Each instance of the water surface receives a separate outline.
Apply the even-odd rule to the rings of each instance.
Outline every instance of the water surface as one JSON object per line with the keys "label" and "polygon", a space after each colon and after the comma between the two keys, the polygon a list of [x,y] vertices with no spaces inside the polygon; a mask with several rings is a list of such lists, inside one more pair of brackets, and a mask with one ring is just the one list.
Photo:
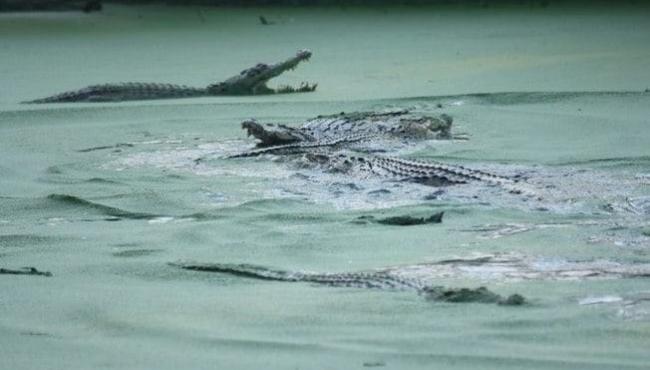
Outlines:
{"label": "water surface", "polygon": [[[182,260],[257,264],[292,270],[341,272],[409,265],[478,253],[516,253],[554,263],[603,260],[629,265],[650,262],[650,162],[649,105],[650,16],[646,8],[491,8],[279,9],[127,8],[110,6],[101,14],[0,15],[0,262],[0,267],[36,266],[54,277],[0,275],[0,365],[11,369],[163,368],[360,368],[379,365],[387,368],[642,369],[649,363],[650,306],[634,299],[650,289],[645,278],[558,281],[496,280],[480,276],[440,280],[451,287],[487,287],[501,294],[523,293],[531,303],[523,307],[428,302],[416,294],[249,280],[239,277],[179,270],[167,263]],[[447,113],[454,117],[454,131],[468,133],[468,141],[427,142],[399,154],[437,160],[524,178],[539,197],[511,194],[498,188],[474,185],[443,189],[339,176],[267,159],[225,160],[220,156],[252,147],[238,123],[249,117],[291,124],[323,113],[406,108],[429,114]],[[223,79],[256,62],[279,60],[305,46],[314,52],[313,59],[274,83],[319,82],[317,93],[258,97],[226,97],[111,104],[20,105],[24,101],[95,83],[127,81],[157,81],[201,86]],[[445,210],[444,223],[403,228],[352,222],[360,216],[425,215]],[[256,19],[261,13],[277,24],[265,28]]]}

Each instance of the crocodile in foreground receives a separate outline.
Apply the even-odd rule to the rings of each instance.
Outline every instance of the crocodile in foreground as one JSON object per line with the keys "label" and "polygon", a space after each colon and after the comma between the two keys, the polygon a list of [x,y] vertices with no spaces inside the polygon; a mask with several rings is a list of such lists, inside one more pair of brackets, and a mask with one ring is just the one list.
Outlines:
{"label": "crocodile in foreground", "polygon": [[273,64],[267,64],[261,63],[244,70],[239,74],[219,83],[211,84],[204,88],[191,87],[180,85],[157,83],[145,83],[135,82],[95,85],[90,86],[74,91],[66,92],[49,97],[26,102],[31,103],[87,102],[114,102],[138,100],[164,99],[194,97],[230,95],[251,95],[300,92],[310,92],[316,89],[317,84],[302,83],[299,87],[283,86],[276,89],[269,88],[266,84],[271,79],[278,76],[286,71],[296,68],[300,62],[308,60],[312,54],[309,50],[299,50],[296,55],[284,61]]}
{"label": "crocodile in foreground", "polygon": [[525,302],[524,298],[516,293],[505,298],[482,287],[474,289],[463,288],[459,289],[442,287],[434,285],[437,280],[449,279],[512,282],[528,280],[544,280],[567,281],[601,279],[644,278],[650,277],[650,263],[624,263],[606,260],[579,261],[563,260],[555,258],[540,258],[506,253],[508,254],[490,254],[441,260],[427,263],[358,272],[324,273],[279,270],[257,265],[244,264],[178,262],[170,265],[188,270],[229,274],[254,279],[290,282],[306,282],[335,287],[346,287],[391,290],[414,291],[432,301],[494,303],[510,305],[519,305]]}
{"label": "crocodile in foreground", "polygon": [[253,120],[242,121],[242,128],[259,140],[257,148],[230,156],[232,158],[259,156],[267,154],[286,155],[302,154],[302,158],[308,163],[323,167],[327,170],[351,174],[371,175],[398,181],[414,182],[432,186],[438,186],[469,183],[477,181],[500,186],[513,193],[530,193],[527,189],[517,184],[516,180],[482,171],[471,169],[458,165],[450,165],[432,161],[421,161],[369,153],[375,151],[387,151],[389,141],[408,141],[453,138],[451,132],[452,118],[445,114],[436,117],[414,114],[406,110],[384,113],[366,112],[345,113],[315,117],[296,127],[270,123],[263,124]]}
{"label": "crocodile in foreground", "polygon": [[246,264],[210,264],[188,263],[171,263],[170,265],[188,270],[223,273],[263,280],[294,282],[307,282],[336,287],[346,287],[391,290],[409,290],[414,291],[425,296],[427,300],[455,303],[495,303],[501,305],[521,305],[526,302],[523,296],[516,294],[504,297],[491,291],[484,287],[474,289],[468,288],[447,288],[440,286],[424,286],[415,280],[396,277],[380,271],[372,272],[325,274],[301,272],[295,272],[271,269],[261,266]]}
{"label": "crocodile in foreground", "polygon": [[419,139],[451,139],[451,128],[453,120],[449,115],[443,114],[437,117],[413,114],[407,110],[388,112],[359,112],[322,115],[309,120],[297,127],[288,126],[283,124],[261,123],[253,119],[242,122],[242,128],[246,130],[249,136],[253,136],[259,140],[257,147],[266,147],[297,143],[315,143],[330,139],[339,139],[354,135],[371,135],[398,138]]}

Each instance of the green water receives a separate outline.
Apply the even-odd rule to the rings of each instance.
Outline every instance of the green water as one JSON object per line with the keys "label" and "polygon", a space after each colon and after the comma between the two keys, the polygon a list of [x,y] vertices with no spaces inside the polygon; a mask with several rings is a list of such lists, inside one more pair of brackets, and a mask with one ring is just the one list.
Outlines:
{"label": "green water", "polygon": [[[646,304],[578,304],[585,298],[634,295],[650,290],[647,279],[551,281],[511,281],[470,278],[440,282],[452,286],[486,286],[500,294],[522,293],[532,304],[522,307],[428,302],[416,294],[250,280],[239,277],[184,271],[167,264],[176,261],[251,263],[293,270],[353,271],[419,263],[475,253],[511,252],[553,259],[601,259],[629,263],[650,262],[650,108],[650,47],[650,13],[647,8],[492,8],[280,9],[126,8],[109,6],[102,14],[3,14],[0,22],[0,268],[31,266],[53,273],[53,277],[0,275],[0,369],[179,369],[237,368],[246,369],[351,369],[380,364],[386,368],[521,369],[645,369],[650,361],[650,307]],[[469,134],[468,141],[426,143],[409,152],[409,156],[461,164],[506,175],[523,174],[541,200],[478,185],[445,190],[435,199],[423,199],[437,189],[365,179],[350,179],[267,160],[223,160],[218,156],[250,147],[238,122],[251,117],[269,121],[292,122],[339,111],[409,108],[430,114],[447,113],[454,117],[454,131]],[[259,97],[227,97],[110,104],[22,105],[18,102],[102,82],[155,81],[201,86],[225,78],[258,61],[277,61],[306,46],[315,53],[311,61],[273,83],[319,82],[316,93]],[[443,224],[399,228],[350,222],[362,215],[425,215],[445,210]],[[265,28],[256,21],[260,13],[277,24]],[[193,160],[208,155],[199,166]]]}

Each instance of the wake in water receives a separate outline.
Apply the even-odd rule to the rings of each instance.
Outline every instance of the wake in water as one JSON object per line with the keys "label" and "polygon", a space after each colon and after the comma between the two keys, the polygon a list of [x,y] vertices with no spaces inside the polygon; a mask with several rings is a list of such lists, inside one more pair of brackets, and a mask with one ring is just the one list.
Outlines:
{"label": "wake in water", "polygon": [[[265,197],[302,199],[319,203],[330,203],[341,209],[363,209],[384,208],[421,203],[429,201],[452,202],[499,208],[514,208],[532,211],[550,211],[557,214],[568,214],[583,213],[597,215],[615,213],[647,215],[650,207],[641,200],[650,175],[626,169],[615,172],[570,165],[548,166],[532,166],[486,163],[475,163],[471,166],[478,170],[500,174],[505,177],[518,178],[537,196],[510,194],[490,184],[464,184],[436,187],[400,181],[379,179],[372,176],[343,174],[309,166],[302,166],[300,160],[286,163],[282,157],[274,156],[249,160],[229,160],[220,158],[241,149],[245,142],[233,140],[222,143],[207,144],[194,148],[184,147],[161,151],[129,153],[104,165],[105,169],[122,170],[151,167],[209,177],[217,179],[222,176],[247,178],[254,182],[256,178],[265,185],[250,190]],[[197,164],[193,161],[207,153],[213,154],[215,158]]]}
{"label": "wake in water", "polygon": [[[604,229],[618,227],[629,229],[646,227],[649,206],[643,201],[650,176],[646,169],[648,161],[646,156],[605,158],[567,161],[551,165],[475,162],[468,164],[466,160],[448,156],[444,159],[453,168],[458,165],[466,166],[477,172],[496,174],[505,179],[515,179],[518,188],[526,187],[526,194],[512,194],[490,183],[471,183],[437,187],[403,181],[399,178],[383,178],[368,171],[342,171],[328,163],[320,165],[302,155],[290,157],[271,154],[255,158],[227,159],[244,151],[252,145],[249,140],[227,139],[213,142],[194,142],[183,140],[165,140],[158,144],[147,143],[147,151],[139,150],[140,145],[129,146],[121,145],[120,152],[112,154],[113,160],[103,165],[105,169],[123,171],[131,169],[152,168],[209,178],[216,184],[225,182],[246,184],[214,195],[225,200],[216,206],[232,206],[256,199],[289,199],[330,205],[339,210],[377,209],[422,204],[447,204],[469,206],[484,209],[511,209],[543,214],[566,219],[568,223],[581,222],[602,224]],[[507,93],[479,94],[400,100],[401,107],[383,105],[383,109],[399,112],[407,102],[415,102],[407,108],[433,115],[442,107],[461,102],[468,105],[506,106],[510,105],[564,103],[575,101],[618,98],[631,99],[646,99],[649,94],[636,92],[533,92],[529,93]],[[438,148],[458,145],[455,141],[423,141],[406,143],[402,140],[383,140],[380,145],[363,145],[364,150],[405,158],[414,158],[434,152]],[[495,235],[521,232],[550,226],[542,224],[505,225],[502,232],[495,231]],[[628,238],[627,244],[643,244],[645,236]],[[478,231],[484,226],[477,225]]]}
{"label": "wake in water", "polygon": [[499,254],[479,254],[466,257],[458,257],[425,263],[392,267],[369,271],[346,273],[328,273],[324,274],[311,272],[275,270],[261,266],[242,264],[215,264],[192,262],[179,262],[172,265],[191,270],[227,273],[265,280],[320,283],[325,285],[404,290],[421,290],[443,279],[471,279],[485,282],[492,281],[508,282],[530,280],[567,280],[645,278],[650,277],[650,263],[624,263],[611,260],[601,259],[580,261],[560,258],[532,257],[514,253],[503,253]]}
{"label": "wake in water", "polygon": [[[477,233],[479,238],[495,239],[542,229],[560,229],[590,227],[594,231],[585,241],[591,244],[608,245],[645,250],[650,244],[650,202],[647,192],[649,173],[645,173],[637,158],[602,160],[597,163],[569,163],[557,165],[523,165],[488,163],[472,163],[474,169],[519,179],[535,192],[536,196],[507,193],[497,186],[475,183],[438,187],[400,181],[390,181],[372,176],[356,176],[311,166],[301,166],[301,159],[288,163],[281,157],[272,156],[242,160],[224,159],[227,155],[241,151],[247,144],[240,140],[228,140],[221,142],[199,144],[193,147],[183,143],[165,149],[141,152],[134,148],[117,154],[114,160],[104,165],[106,169],[125,171],[131,169],[152,168],[211,179],[220,192],[208,195],[214,207],[233,207],[258,199],[291,200],[325,205],[345,211],[386,209],[424,204],[453,207],[470,207],[477,210],[508,210],[540,215],[550,221],[527,221],[481,224],[457,232]],[[195,163],[195,159],[203,157],[207,153],[213,155],[212,159]],[[240,183],[245,185],[230,189],[220,184]],[[191,219],[191,215],[177,215],[172,219]],[[399,148],[400,153],[405,154],[414,149]],[[429,143],[423,143],[418,148],[426,148]],[[598,163],[608,163],[604,169]]]}
{"label": "wake in water", "polygon": [[[581,160],[570,160],[542,165],[478,161],[468,164],[463,158],[446,156],[444,161],[470,167],[477,172],[497,174],[503,178],[516,179],[518,184],[525,184],[533,194],[512,194],[493,184],[479,182],[446,186],[435,186],[379,177],[365,171],[341,171],[326,165],[314,165],[313,160],[299,155],[290,160],[284,155],[269,154],[256,158],[228,159],[250,147],[250,142],[242,140],[223,140],[218,142],[193,145],[186,142],[173,146],[145,152],[129,147],[104,166],[108,169],[155,168],[209,178],[218,184],[226,177],[246,185],[237,189],[237,196],[225,196],[237,203],[259,198],[297,200],[308,203],[327,204],[339,210],[369,210],[423,204],[479,210],[505,210],[543,216],[546,221],[527,221],[481,224],[455,230],[464,233],[475,233],[479,239],[499,239],[535,230],[576,228],[588,226],[595,230],[587,242],[634,248],[644,252],[650,244],[650,199],[647,195],[650,175],[647,171],[648,156],[623,156]],[[458,259],[394,267],[369,272],[336,274],[275,270],[253,265],[193,263],[179,265],[188,269],[229,273],[256,278],[290,281],[301,281],[338,286],[359,286],[385,288],[413,287],[418,292],[444,278],[490,281],[650,278],[650,269],[646,263],[627,263],[612,259],[577,260],[509,254],[496,254],[479,257],[462,257]],[[599,93],[524,93],[478,94],[434,98],[441,103],[418,100],[408,107],[428,112],[446,106],[479,105],[500,106],[565,102],[586,97],[595,99],[617,97],[645,99],[645,94],[603,92]],[[401,157],[431,157],[437,146],[455,145],[454,141],[444,143],[428,141],[407,145],[394,141],[373,147],[369,152],[386,151]],[[404,99],[399,104],[407,104],[412,100]]]}
{"label": "wake in water", "polygon": [[[453,258],[420,264],[400,266],[361,272],[323,273],[274,269],[263,266],[247,264],[177,262],[169,265],[187,270],[227,274],[253,279],[286,282],[302,282],[335,287],[346,287],[372,289],[413,291],[432,301],[460,303],[493,303],[517,306],[526,303],[526,299],[518,293],[505,297],[492,292],[484,287],[474,289],[466,288],[456,289],[439,286],[439,281],[453,279],[469,279],[482,282],[508,282],[530,280],[588,280],[646,278],[650,277],[650,263],[624,263],[603,259],[587,261],[571,260],[556,258],[536,258],[510,253],[504,254],[488,254]],[[644,317],[644,310],[650,298],[638,295],[633,299],[614,298],[605,300],[595,297],[585,298],[578,303],[583,304],[595,304],[625,302],[619,311],[619,316],[635,319]]]}

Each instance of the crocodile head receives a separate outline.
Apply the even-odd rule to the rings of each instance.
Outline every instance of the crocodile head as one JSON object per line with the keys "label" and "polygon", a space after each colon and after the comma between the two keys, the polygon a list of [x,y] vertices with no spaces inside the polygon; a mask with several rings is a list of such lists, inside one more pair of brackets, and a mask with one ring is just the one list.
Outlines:
{"label": "crocodile head", "polygon": [[295,142],[306,141],[315,141],[316,139],[306,131],[299,128],[296,128],[280,124],[269,123],[263,124],[254,119],[249,119],[242,122],[242,128],[247,131],[247,136],[252,136],[261,141],[256,146],[262,147],[287,144]]}
{"label": "crocodile head", "polygon": [[278,76],[287,71],[295,69],[300,62],[309,60],[312,54],[309,50],[304,49],[298,51],[294,56],[289,58],[284,61],[273,64],[260,63],[250,68],[244,70],[238,75],[230,78],[222,82],[210,85],[206,88],[211,95],[239,95],[284,93],[297,92],[310,92],[316,89],[317,84],[311,84],[304,82],[298,87],[284,86],[274,89],[267,87],[267,82],[271,79]]}
{"label": "crocodile head", "polygon": [[415,141],[433,139],[452,139],[451,128],[453,120],[449,115],[443,114],[436,116],[413,114],[406,110],[382,113],[366,112],[339,113],[332,115],[322,115],[307,121],[301,126],[295,127],[274,123],[261,123],[254,119],[242,121],[242,128],[247,131],[248,136],[252,136],[258,140],[257,147],[264,147],[282,145],[298,142],[314,142],[322,140],[350,137],[356,135],[377,135],[377,138],[397,138],[410,139]]}
{"label": "crocodile head", "polygon": [[397,132],[393,135],[414,138],[424,138],[447,139],[451,139],[451,127],[453,122],[453,118],[446,114],[442,114],[437,117],[427,116],[421,116],[405,117],[400,119]]}

